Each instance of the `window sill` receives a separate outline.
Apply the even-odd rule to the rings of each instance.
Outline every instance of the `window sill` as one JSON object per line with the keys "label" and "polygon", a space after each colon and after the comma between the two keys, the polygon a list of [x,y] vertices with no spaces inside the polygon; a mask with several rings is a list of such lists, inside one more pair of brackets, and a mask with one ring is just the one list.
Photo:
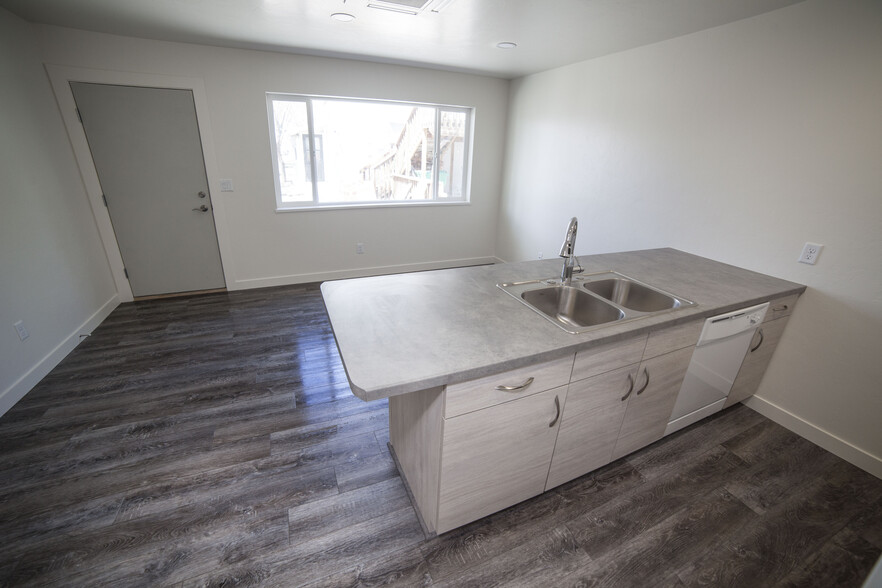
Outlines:
{"label": "window sill", "polygon": [[379,203],[351,203],[329,204],[314,205],[314,204],[285,207],[277,207],[275,212],[280,213],[329,210],[360,209],[399,208],[408,207],[462,206],[470,205],[470,201],[433,201],[407,202],[395,201],[397,202]]}

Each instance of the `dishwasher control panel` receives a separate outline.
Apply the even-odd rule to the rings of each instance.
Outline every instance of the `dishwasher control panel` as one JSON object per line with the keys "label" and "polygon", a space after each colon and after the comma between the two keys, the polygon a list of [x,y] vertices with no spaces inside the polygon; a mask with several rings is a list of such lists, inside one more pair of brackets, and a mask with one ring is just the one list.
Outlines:
{"label": "dishwasher control panel", "polygon": [[770,303],[763,304],[730,312],[712,317],[706,320],[698,342],[699,346],[706,343],[731,336],[755,327],[762,323]]}

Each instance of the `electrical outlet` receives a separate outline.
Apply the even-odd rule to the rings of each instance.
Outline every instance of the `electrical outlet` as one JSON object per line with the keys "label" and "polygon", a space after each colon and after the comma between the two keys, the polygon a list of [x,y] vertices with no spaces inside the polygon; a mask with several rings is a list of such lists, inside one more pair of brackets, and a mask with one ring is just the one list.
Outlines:
{"label": "electrical outlet", "polygon": [[365,248],[364,243],[356,243],[356,254],[364,254],[365,252]]}
{"label": "electrical outlet", "polygon": [[817,259],[824,245],[814,243],[806,242],[799,257],[798,262],[813,265],[817,262]]}
{"label": "electrical outlet", "polygon": [[29,333],[26,327],[24,326],[23,321],[20,320],[13,324],[15,328],[21,341],[24,341],[29,338]]}

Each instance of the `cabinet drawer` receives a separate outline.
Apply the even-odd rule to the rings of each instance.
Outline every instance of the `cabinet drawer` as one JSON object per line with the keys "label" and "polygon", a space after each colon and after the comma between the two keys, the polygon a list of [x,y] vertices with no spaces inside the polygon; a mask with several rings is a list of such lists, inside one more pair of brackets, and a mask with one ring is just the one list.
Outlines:
{"label": "cabinet drawer", "polygon": [[790,296],[776,299],[770,301],[770,305],[765,317],[764,322],[766,322],[788,316],[792,313],[798,298],[800,294],[795,294]]}
{"label": "cabinet drawer", "polygon": [[[560,359],[530,366],[462,383],[447,386],[446,391],[445,418],[449,418],[512,400],[521,397],[565,385],[569,382],[574,356],[569,355]],[[503,386],[516,388],[512,390],[498,390]]]}
{"label": "cabinet drawer", "polygon": [[643,354],[647,339],[646,334],[628,340],[615,342],[578,352],[575,359],[571,381],[577,381],[640,362]]}
{"label": "cabinet drawer", "polygon": [[697,342],[705,321],[701,319],[649,333],[647,342],[643,356],[643,360],[661,355],[679,349],[695,345]]}

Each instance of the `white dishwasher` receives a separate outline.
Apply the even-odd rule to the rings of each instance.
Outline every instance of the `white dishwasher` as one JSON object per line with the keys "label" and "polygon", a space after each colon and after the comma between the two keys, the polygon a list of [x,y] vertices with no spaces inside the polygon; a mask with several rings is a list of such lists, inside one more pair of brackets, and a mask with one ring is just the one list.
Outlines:
{"label": "white dishwasher", "polygon": [[670,434],[722,409],[758,326],[763,322],[769,303],[759,305],[712,317],[706,320],[686,373],[665,433]]}

